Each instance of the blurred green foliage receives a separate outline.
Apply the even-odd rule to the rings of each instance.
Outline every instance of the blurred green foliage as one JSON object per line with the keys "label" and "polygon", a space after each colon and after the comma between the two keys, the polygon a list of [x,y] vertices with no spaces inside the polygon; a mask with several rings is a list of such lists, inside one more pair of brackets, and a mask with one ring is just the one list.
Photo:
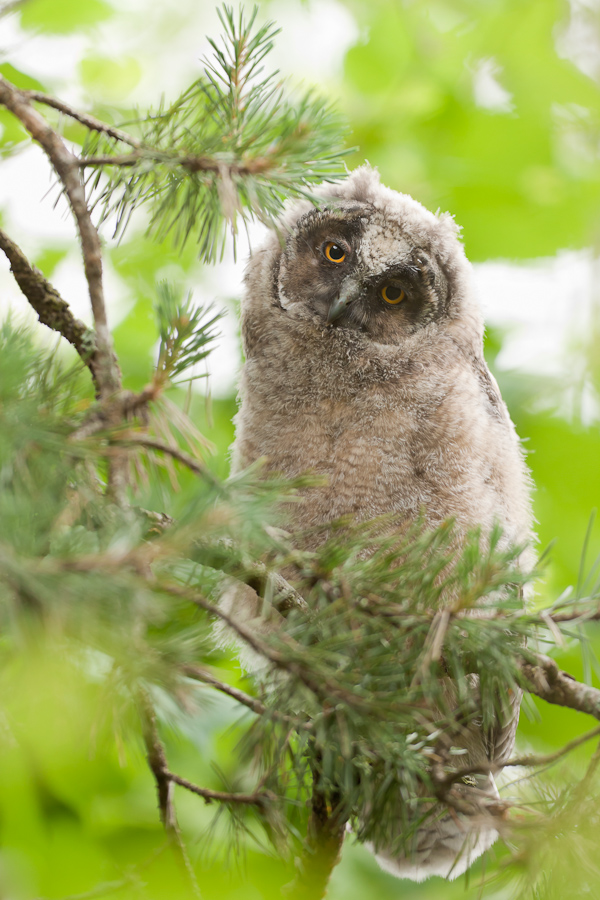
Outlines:
{"label": "blurred green foliage", "polygon": [[[431,208],[449,209],[462,226],[467,256],[474,261],[501,258],[524,260],[553,254],[561,248],[597,247],[600,233],[600,86],[565,56],[564,37],[575,8],[560,0],[370,0],[346,0],[359,26],[359,39],[346,53],[342,78],[331,87],[349,121],[356,150],[348,165],[369,159],[389,186],[411,194]],[[133,728],[123,733],[112,718],[101,689],[102,655],[92,658],[71,644],[35,645],[35,635],[23,635],[24,654],[6,660],[0,675],[0,897],[57,898],[107,886],[93,897],[187,897],[180,876],[164,847],[164,836],[158,820],[153,783]],[[539,594],[548,603],[577,578],[583,541],[592,508],[600,503],[600,433],[597,422],[557,413],[559,385],[518,372],[495,371],[526,450],[536,487],[535,504],[541,548],[556,540]],[[151,310],[157,281],[169,266],[182,284],[194,285],[203,278],[192,245],[181,250],[147,240],[138,221],[118,246],[107,245],[107,255],[130,303],[114,334],[126,388],[142,389],[160,334]],[[223,821],[218,821],[213,841],[206,837],[215,811],[179,790],[178,809],[183,828],[201,836],[189,851],[202,868],[202,896],[238,900],[279,896],[279,886],[292,876],[275,857],[251,843],[241,858]],[[175,707],[163,703],[163,727],[172,768],[199,783],[217,787],[223,784],[209,762],[217,758],[224,773],[234,773],[239,734],[233,705],[213,696],[199,704],[195,727],[185,734]],[[368,851],[349,840],[329,891],[333,900],[404,897],[425,900],[479,897],[483,862],[457,883],[402,883],[380,871]],[[135,115],[135,92],[144,70],[134,51],[116,60],[100,40],[79,62],[79,86],[95,104],[90,110],[103,118],[128,119]],[[103,0],[29,0],[13,13],[27,39],[40,33],[93,42],[103,24],[118,28],[120,5]],[[227,473],[235,399],[222,397],[209,401],[195,393],[191,400],[192,418],[217,451],[208,463],[221,477]],[[546,753],[588,727],[576,713],[537,704],[543,720],[522,716],[522,744]],[[539,898],[596,896],[600,887],[573,853]],[[167,490],[159,477],[148,489],[147,504],[179,516],[196,484],[191,475],[182,475],[178,492]],[[7,156],[25,147],[25,131],[4,111],[0,111],[0,151]],[[8,56],[0,71],[22,88],[55,91],[55,85],[12,65]],[[600,393],[597,334],[579,352],[597,400]],[[28,541],[44,534],[44,498],[33,522],[15,515],[14,531]],[[559,662],[577,677],[596,677],[577,649],[567,643]],[[65,249],[51,238],[34,258],[48,276],[63,257]],[[517,888],[485,887],[482,896],[512,899]],[[140,4],[140,34],[158,48],[164,36],[145,27]],[[579,773],[590,754],[583,749],[562,767]],[[595,524],[588,553],[588,566],[600,548],[600,530]],[[240,677],[237,664],[226,658],[217,660],[232,681]],[[600,33],[596,7],[590,7],[590,40]],[[492,364],[502,336],[491,334],[487,338]],[[489,855],[488,871],[507,853],[500,847]],[[68,138],[81,143],[84,131],[68,125]],[[52,492],[53,480],[38,474],[41,489]],[[188,401],[185,389],[171,394],[180,407]],[[171,34],[173,67],[178,65],[179,47]],[[595,841],[584,822],[582,842]],[[505,90],[489,92],[490,76]],[[597,626],[589,626],[590,643],[597,642]],[[269,3],[263,2],[260,15],[269,15]]]}
{"label": "blurred green foliage", "polygon": [[[466,253],[473,262],[493,257],[526,258],[553,254],[559,248],[587,246],[598,237],[600,194],[600,163],[596,149],[600,124],[600,86],[559,55],[556,42],[569,23],[569,5],[561,0],[448,0],[432,3],[375,0],[371,4],[349,3],[367,36],[346,55],[343,105],[351,121],[359,149],[354,161],[366,158],[380,167],[383,182],[412,195],[431,208],[449,209],[463,227]],[[505,99],[484,92],[486,72],[495,77],[506,93]]]}

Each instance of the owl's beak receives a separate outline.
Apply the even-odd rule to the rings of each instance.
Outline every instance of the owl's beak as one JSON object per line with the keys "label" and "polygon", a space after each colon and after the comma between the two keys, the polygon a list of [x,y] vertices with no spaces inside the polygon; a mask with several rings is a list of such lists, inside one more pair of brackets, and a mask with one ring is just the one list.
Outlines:
{"label": "owl's beak", "polygon": [[340,292],[331,304],[327,318],[327,324],[333,323],[347,308],[352,302],[358,298],[360,291],[360,286],[357,281],[349,279],[343,282]]}

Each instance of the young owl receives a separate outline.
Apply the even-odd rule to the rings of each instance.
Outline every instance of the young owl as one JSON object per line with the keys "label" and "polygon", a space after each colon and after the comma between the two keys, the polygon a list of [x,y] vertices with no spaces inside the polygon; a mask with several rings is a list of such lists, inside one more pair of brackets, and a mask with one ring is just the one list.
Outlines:
{"label": "young owl", "polygon": [[[265,457],[267,470],[291,477],[310,471],[324,475],[321,486],[308,488],[304,501],[287,507],[289,531],[304,530],[350,515],[361,521],[391,513],[399,528],[422,517],[431,529],[452,517],[459,534],[480,525],[484,537],[498,523],[506,545],[526,544],[531,538],[530,482],[515,429],[483,357],[483,321],[473,292],[471,267],[457,238],[458,229],[450,215],[433,215],[412,198],[381,186],[377,172],[366,166],[355,170],[344,182],[323,188],[318,208],[306,200],[290,208],[275,232],[249,262],[242,312],[244,355],[233,465],[238,468]],[[447,814],[422,827],[408,856],[377,851],[382,866],[400,876],[420,880],[432,874],[457,876],[492,843],[497,834],[490,823],[471,827]],[[512,750],[518,715],[517,706],[490,746],[489,738],[471,728],[463,762],[505,761]],[[486,785],[470,790],[498,796],[492,776]],[[520,564],[532,564],[526,552]]]}

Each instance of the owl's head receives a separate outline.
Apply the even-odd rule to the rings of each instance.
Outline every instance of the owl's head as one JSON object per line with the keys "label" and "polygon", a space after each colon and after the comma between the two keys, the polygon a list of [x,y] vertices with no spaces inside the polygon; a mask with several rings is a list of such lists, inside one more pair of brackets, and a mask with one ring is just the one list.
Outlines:
{"label": "owl's head", "polygon": [[318,207],[306,201],[294,204],[281,219],[278,234],[273,234],[261,251],[252,256],[247,276],[250,302],[265,302],[287,312],[288,317],[312,321],[326,328],[360,333],[380,344],[397,344],[434,324],[461,332],[463,341],[480,346],[483,323],[471,289],[471,270],[458,237],[459,230],[450,214],[434,215],[412,198],[380,185],[378,171],[364,165],[353,172],[346,180],[320,189],[321,202]]}

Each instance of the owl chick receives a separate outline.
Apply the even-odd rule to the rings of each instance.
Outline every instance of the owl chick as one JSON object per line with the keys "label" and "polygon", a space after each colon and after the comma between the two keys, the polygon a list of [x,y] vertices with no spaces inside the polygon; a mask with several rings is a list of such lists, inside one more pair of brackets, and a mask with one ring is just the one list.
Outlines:
{"label": "owl chick", "polygon": [[[400,528],[424,516],[426,527],[434,528],[452,517],[460,534],[478,525],[485,537],[499,523],[506,546],[525,544],[531,539],[530,481],[514,426],[483,358],[483,320],[473,292],[471,267],[458,240],[458,229],[450,215],[434,215],[410,197],[380,185],[378,173],[366,165],[354,171],[345,181],[325,188],[318,207],[305,200],[293,206],[249,264],[242,313],[242,332],[246,360],[242,375],[233,459],[236,469],[266,457],[266,470],[293,477],[311,470],[324,476],[322,485],[307,488],[304,501],[289,506],[287,529],[304,531],[348,515],[360,521],[391,513]],[[448,814],[424,825],[406,857],[377,848],[380,865],[397,875],[419,880],[434,874],[455,877],[464,871],[498,836],[490,822],[471,827]],[[461,763],[505,762],[513,747],[518,715],[518,705],[497,733],[490,749],[489,738],[472,728]],[[486,784],[471,789],[491,798],[498,795],[492,775]],[[525,568],[532,564],[527,550],[520,563]]]}

